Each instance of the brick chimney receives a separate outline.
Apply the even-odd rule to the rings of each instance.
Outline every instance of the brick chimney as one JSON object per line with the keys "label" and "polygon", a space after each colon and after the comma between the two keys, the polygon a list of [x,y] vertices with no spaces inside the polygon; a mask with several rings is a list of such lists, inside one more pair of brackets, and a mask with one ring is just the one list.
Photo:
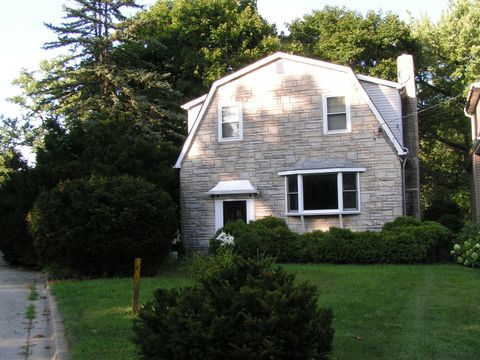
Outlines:
{"label": "brick chimney", "polygon": [[418,123],[417,105],[415,79],[413,58],[411,55],[403,54],[397,58],[397,68],[398,82],[403,85],[402,96],[402,112],[403,134],[404,140],[403,144],[408,150],[408,156],[406,162],[404,175],[405,179],[404,183],[405,199],[405,215],[420,218],[420,190],[419,167],[419,146]]}

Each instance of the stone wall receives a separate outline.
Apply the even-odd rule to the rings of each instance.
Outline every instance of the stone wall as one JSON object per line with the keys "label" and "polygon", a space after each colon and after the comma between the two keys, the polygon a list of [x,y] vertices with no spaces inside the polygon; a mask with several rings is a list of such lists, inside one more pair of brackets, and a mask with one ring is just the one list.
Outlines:
{"label": "stone wall", "polygon": [[[378,122],[349,73],[286,60],[277,60],[283,62],[283,67],[277,67],[277,63],[271,63],[218,88],[197,130],[192,144],[183,161],[180,174],[182,227],[182,238],[187,247],[200,250],[208,247],[208,240],[215,232],[214,198],[204,194],[222,180],[249,180],[260,191],[255,197],[255,215],[257,219],[269,215],[284,217],[292,230],[300,231],[325,230],[332,226],[339,226],[339,216],[306,216],[304,226],[299,217],[285,216],[286,206],[284,177],[277,174],[300,160],[311,159],[343,159],[367,170],[360,174],[360,192],[361,214],[343,216],[343,226],[356,230],[379,229],[384,223],[402,215],[402,197],[401,164],[394,150],[383,134],[374,131],[378,126]],[[323,130],[323,98],[326,94],[347,96],[349,100],[352,125],[351,133],[324,135]],[[243,114],[243,141],[218,142],[218,105],[241,101]]]}

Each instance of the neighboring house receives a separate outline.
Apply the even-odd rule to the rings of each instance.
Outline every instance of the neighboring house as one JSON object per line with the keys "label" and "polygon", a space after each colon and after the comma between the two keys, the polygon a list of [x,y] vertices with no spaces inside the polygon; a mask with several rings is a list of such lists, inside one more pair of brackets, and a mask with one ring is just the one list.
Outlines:
{"label": "neighboring house", "polygon": [[480,92],[480,81],[471,85],[470,90],[467,96],[467,100],[465,108],[465,114],[471,118],[472,139],[473,143],[470,153],[469,161],[467,163],[467,169],[470,178],[471,192],[471,201],[472,217],[475,222],[480,223],[480,108],[479,104]]}
{"label": "neighboring house", "polygon": [[249,221],[271,215],[284,218],[291,229],[300,232],[318,229],[325,230],[332,226],[349,228],[355,230],[378,230],[384,223],[404,214],[419,216],[418,147],[418,132],[412,56],[402,55],[399,59],[399,76],[405,84],[354,74],[350,68],[308,58],[282,53],[275,53],[213,83],[209,93],[182,106],[188,113],[188,137],[175,166],[180,169],[182,239],[187,248],[205,250],[212,235],[227,222],[237,219]]}

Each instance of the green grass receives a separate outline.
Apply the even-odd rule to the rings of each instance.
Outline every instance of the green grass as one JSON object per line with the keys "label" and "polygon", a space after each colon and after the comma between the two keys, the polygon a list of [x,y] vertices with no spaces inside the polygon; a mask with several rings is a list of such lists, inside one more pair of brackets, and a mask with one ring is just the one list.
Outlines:
{"label": "green grass", "polygon": [[[131,340],[133,336],[132,327],[132,321],[134,317],[131,312],[131,306],[133,291],[133,279],[129,278],[121,279],[108,279],[81,281],[64,281],[53,284],[53,294],[57,302],[65,323],[66,335],[70,353],[70,360],[88,360],[92,359],[104,360],[129,360],[137,358],[135,348]],[[180,275],[170,275],[165,277],[151,278],[142,278],[140,286],[140,304],[144,303],[151,298],[155,289],[161,287],[169,288],[187,285],[190,280]]]}
{"label": "green grass", "polygon": [[[333,308],[335,330],[333,359],[480,359],[480,271],[453,265],[382,265],[364,266],[342,265],[285,265],[286,269],[297,274],[297,278],[315,283],[320,290],[319,305]],[[52,288],[65,321],[66,331],[71,353],[71,359],[138,359],[131,339],[133,335],[131,328],[133,317],[131,313],[132,279],[107,279],[101,280],[57,282]],[[156,288],[182,286],[188,284],[191,280],[176,273],[162,277],[141,279],[141,302],[148,300]]]}
{"label": "green grass", "polygon": [[321,306],[332,307],[335,316],[334,325],[335,330],[333,359],[480,359],[480,271],[453,265],[411,265],[407,266],[393,265],[361,266],[343,265],[288,265],[284,267],[297,274],[298,279],[311,281],[317,285],[320,293],[319,302]]}

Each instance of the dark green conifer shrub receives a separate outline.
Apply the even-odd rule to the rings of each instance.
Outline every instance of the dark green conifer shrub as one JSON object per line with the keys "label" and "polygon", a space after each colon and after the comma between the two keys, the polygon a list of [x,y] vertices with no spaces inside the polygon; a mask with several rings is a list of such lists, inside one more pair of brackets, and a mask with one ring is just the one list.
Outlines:
{"label": "dark green conifer shrub", "polygon": [[39,257],[40,265],[61,271],[63,275],[76,276],[109,276],[131,274],[134,258],[138,257],[142,258],[142,273],[146,274],[154,272],[166,255],[177,230],[176,207],[170,195],[144,180],[125,175],[111,178],[94,177],[63,182],[48,192],[43,193],[39,196],[29,217],[29,226]]}
{"label": "dark green conifer shrub", "polygon": [[332,320],[332,313],[330,309],[319,309],[317,303],[317,289],[309,284],[296,282],[293,274],[288,273],[268,260],[248,259],[230,255],[229,261],[212,261],[210,267],[200,279],[197,286],[170,290],[158,289],[154,295],[154,299],[143,307],[134,325],[135,341],[142,359],[212,360],[237,359],[289,359],[328,359],[333,337]]}

